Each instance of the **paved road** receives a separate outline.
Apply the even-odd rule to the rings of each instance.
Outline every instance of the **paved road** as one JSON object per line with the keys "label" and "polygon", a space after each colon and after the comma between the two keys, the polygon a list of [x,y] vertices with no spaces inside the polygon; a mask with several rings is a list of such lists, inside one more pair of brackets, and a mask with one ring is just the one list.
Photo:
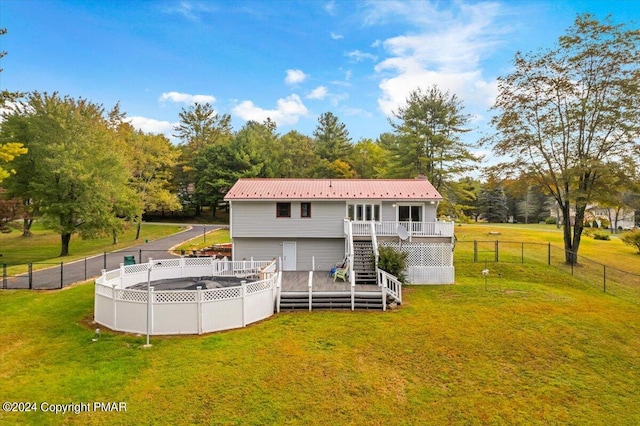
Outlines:
{"label": "paved road", "polygon": [[[190,228],[176,234],[160,239],[128,248],[95,256],[77,261],[57,265],[50,268],[33,272],[31,284],[33,289],[44,289],[61,288],[61,281],[64,286],[96,277],[101,274],[102,269],[112,270],[117,269],[124,260],[124,256],[134,256],[136,263],[146,263],[149,258],[161,259],[173,256],[167,251],[185,241],[204,235],[204,231],[208,232],[223,227],[220,225],[184,225]],[[7,278],[6,288],[29,288],[29,282],[28,273],[20,276]],[[3,289],[6,283],[2,283]]]}

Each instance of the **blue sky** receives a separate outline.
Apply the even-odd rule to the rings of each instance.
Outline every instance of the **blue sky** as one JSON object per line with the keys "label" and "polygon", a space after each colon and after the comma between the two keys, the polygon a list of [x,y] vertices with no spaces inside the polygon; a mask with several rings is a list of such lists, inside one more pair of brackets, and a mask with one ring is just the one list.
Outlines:
{"label": "blue sky", "polygon": [[486,125],[496,90],[496,78],[509,72],[514,53],[552,46],[573,22],[577,13],[589,12],[601,19],[611,13],[615,22],[640,22],[640,0],[507,1],[499,2],[467,1],[380,2],[330,1],[68,1],[0,0],[0,25],[9,31],[0,38],[0,49],[9,52],[1,62],[0,88],[23,91],[46,91],[90,99],[110,109],[117,101],[137,128],[170,136],[180,110],[196,101],[211,102],[217,112],[231,114],[236,131],[248,120],[262,121],[268,116],[277,122],[279,134],[294,129],[311,136],[319,114],[330,110],[345,123],[354,142],[362,138],[374,138],[390,129],[388,118],[402,104],[410,90],[435,84],[461,97],[473,119],[466,139],[472,143],[488,130]]}

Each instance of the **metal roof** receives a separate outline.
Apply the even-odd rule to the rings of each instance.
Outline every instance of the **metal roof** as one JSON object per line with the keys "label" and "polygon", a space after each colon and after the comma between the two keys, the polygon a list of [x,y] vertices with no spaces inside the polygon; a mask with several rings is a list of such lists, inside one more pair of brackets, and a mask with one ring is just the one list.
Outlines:
{"label": "metal roof", "polygon": [[440,201],[442,197],[429,181],[423,177],[413,179],[243,179],[239,179],[226,195],[224,200],[270,200],[293,199],[305,200],[322,199],[326,200],[359,199],[402,200],[429,200]]}

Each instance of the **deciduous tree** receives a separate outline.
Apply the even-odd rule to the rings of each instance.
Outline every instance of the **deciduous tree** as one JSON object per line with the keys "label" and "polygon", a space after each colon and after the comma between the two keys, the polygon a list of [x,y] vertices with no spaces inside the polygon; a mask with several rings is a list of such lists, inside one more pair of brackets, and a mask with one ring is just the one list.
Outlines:
{"label": "deciduous tree", "polygon": [[[599,182],[608,174],[612,164],[627,159],[637,162],[640,155],[638,140],[640,133],[640,31],[613,24],[610,18],[600,22],[587,14],[578,16],[573,26],[560,38],[558,47],[536,53],[516,54],[513,72],[499,80],[499,91],[495,106],[497,114],[493,122],[498,132],[493,140],[495,154],[512,158],[503,165],[504,170],[534,176],[542,187],[557,200],[563,217],[564,241],[567,263],[575,263],[581,240],[585,210],[588,204],[596,199]],[[575,226],[571,229],[570,210],[575,206]]]}

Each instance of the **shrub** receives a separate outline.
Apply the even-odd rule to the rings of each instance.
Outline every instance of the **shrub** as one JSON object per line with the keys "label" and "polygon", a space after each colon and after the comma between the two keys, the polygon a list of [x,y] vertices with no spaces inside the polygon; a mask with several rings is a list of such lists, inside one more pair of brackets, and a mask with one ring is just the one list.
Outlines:
{"label": "shrub", "polygon": [[404,284],[406,278],[404,271],[407,265],[407,253],[399,251],[391,247],[379,247],[379,258],[378,267],[383,270],[395,276],[399,280]]}
{"label": "shrub", "polygon": [[555,225],[557,222],[556,218],[554,217],[549,217],[545,219],[545,223],[551,225],[551,224]]}
{"label": "shrub", "polygon": [[620,237],[624,244],[632,246],[636,248],[639,254],[640,254],[640,229],[636,229],[636,230],[626,232]]}
{"label": "shrub", "polygon": [[599,220],[600,220],[600,224],[601,228],[609,228],[610,226],[610,222],[608,219],[608,218],[601,217]]}
{"label": "shrub", "polygon": [[597,231],[593,233],[593,238],[596,240],[606,240],[606,241],[610,240],[610,236],[608,233],[600,231]]}
{"label": "shrub", "polygon": [[584,228],[591,228],[591,222],[587,221],[584,224]]}
{"label": "shrub", "polygon": [[592,227],[595,228],[599,228],[598,222],[595,219],[592,223]]}

